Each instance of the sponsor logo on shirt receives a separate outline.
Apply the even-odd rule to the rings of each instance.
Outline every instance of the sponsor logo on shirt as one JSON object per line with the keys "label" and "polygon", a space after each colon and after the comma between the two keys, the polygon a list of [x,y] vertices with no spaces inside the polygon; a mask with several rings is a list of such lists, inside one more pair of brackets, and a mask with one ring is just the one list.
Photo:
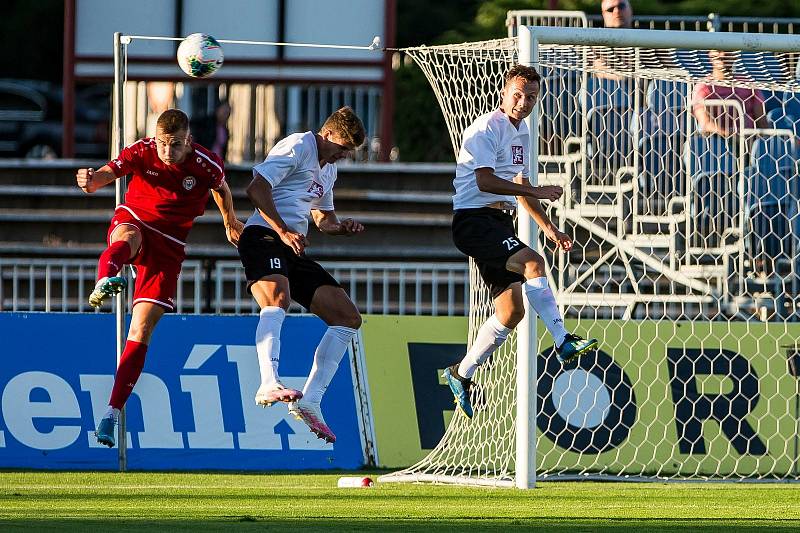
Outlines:
{"label": "sponsor logo on shirt", "polygon": [[183,180],[182,184],[183,184],[184,189],[188,191],[192,189],[195,186],[196,182],[196,178],[192,176],[186,176]]}
{"label": "sponsor logo on shirt", "polygon": [[512,164],[523,164],[523,147],[519,145],[512,145],[511,150],[512,148]]}
{"label": "sponsor logo on shirt", "polygon": [[317,198],[321,198],[323,195],[323,185],[315,181],[312,181],[312,183],[310,187],[307,192],[311,193],[317,197]]}
{"label": "sponsor logo on shirt", "polygon": [[149,170],[150,169],[146,170],[146,174],[154,176],[159,176],[159,174],[157,171]]}

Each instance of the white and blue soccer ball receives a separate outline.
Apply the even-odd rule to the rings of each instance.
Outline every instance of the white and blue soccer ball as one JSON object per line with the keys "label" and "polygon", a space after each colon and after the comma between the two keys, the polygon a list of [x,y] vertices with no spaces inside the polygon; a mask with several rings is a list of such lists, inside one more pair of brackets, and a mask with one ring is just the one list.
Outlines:
{"label": "white and blue soccer ball", "polygon": [[194,33],[186,37],[179,46],[177,52],[177,58],[180,68],[187,74],[192,77],[199,78],[206,78],[213,75],[216,71],[220,69],[224,61],[224,57],[221,45],[215,38],[207,34],[201,33]]}

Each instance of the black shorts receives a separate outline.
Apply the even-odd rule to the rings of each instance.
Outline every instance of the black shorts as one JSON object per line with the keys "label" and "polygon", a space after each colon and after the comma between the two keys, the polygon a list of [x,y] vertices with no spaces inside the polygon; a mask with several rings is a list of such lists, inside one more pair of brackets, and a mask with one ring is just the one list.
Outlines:
{"label": "black shorts", "polygon": [[245,227],[239,239],[238,250],[245,272],[249,291],[253,283],[268,275],[279,274],[288,278],[291,298],[309,311],[312,299],[317,289],[322,286],[340,287],[339,283],[319,264],[303,255],[299,256],[287,245],[283,242],[274,230],[258,225]]}
{"label": "black shorts", "polygon": [[452,222],[452,229],[454,244],[463,253],[473,258],[481,276],[495,299],[513,283],[526,281],[523,275],[506,270],[507,259],[519,251],[527,247],[516,235],[512,216],[500,210],[486,207],[482,208],[456,210]]}

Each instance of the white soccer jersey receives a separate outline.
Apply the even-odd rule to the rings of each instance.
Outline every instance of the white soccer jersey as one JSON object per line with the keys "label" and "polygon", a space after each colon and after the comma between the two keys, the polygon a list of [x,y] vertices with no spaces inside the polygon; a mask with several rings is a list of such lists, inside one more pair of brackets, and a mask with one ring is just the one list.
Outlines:
{"label": "white soccer jersey", "polygon": [[478,189],[475,170],[479,168],[491,168],[497,177],[510,181],[521,172],[524,177],[529,177],[529,132],[526,122],[521,122],[518,129],[512,124],[507,116],[501,109],[479,116],[464,132],[462,143],[458,157],[454,182],[455,194],[453,198],[454,209],[480,208],[498,202],[504,202],[516,206],[516,197],[483,192]]}
{"label": "white soccer jersey", "polygon": [[[308,231],[308,220],[312,209],[328,211],[334,210],[332,190],[337,176],[337,166],[329,163],[320,169],[315,136],[313,132],[291,134],[276,144],[270,151],[264,161],[253,168],[253,177],[261,176],[271,184],[273,200],[278,213],[289,228],[305,235]],[[246,226],[255,225],[270,227],[269,223],[264,219],[256,208],[254,213],[247,221]]]}

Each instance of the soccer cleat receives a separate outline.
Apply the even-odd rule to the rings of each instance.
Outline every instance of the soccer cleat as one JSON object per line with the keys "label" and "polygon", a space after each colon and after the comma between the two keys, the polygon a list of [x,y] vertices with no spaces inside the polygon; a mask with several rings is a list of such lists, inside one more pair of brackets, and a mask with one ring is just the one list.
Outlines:
{"label": "soccer cleat", "polygon": [[94,289],[89,297],[89,303],[92,307],[99,308],[108,297],[118,294],[125,289],[127,285],[127,281],[124,277],[118,276],[112,277],[104,277],[98,280]]}
{"label": "soccer cleat", "polygon": [[102,418],[95,433],[98,443],[105,445],[112,449],[115,445],[115,435],[116,419],[112,416]]}
{"label": "soccer cleat", "polygon": [[291,388],[287,388],[279,382],[269,385],[262,384],[259,388],[255,396],[255,403],[264,407],[268,407],[277,402],[293,402],[302,398],[302,392]]}
{"label": "soccer cleat", "polygon": [[563,364],[589,351],[597,348],[599,342],[595,339],[583,339],[582,337],[572,334],[567,334],[564,341],[560,347],[556,348],[556,355],[559,361]]}
{"label": "soccer cleat", "polygon": [[454,365],[445,369],[443,375],[449,386],[455,398],[455,402],[468,419],[473,417],[473,410],[470,399],[470,391],[472,383],[471,379],[459,377],[457,370],[458,365]]}
{"label": "soccer cleat", "polygon": [[335,435],[332,431],[326,424],[322,415],[319,404],[315,404],[302,400],[298,400],[290,403],[287,411],[297,419],[303,421],[317,437],[329,443],[334,443],[336,439]]}

